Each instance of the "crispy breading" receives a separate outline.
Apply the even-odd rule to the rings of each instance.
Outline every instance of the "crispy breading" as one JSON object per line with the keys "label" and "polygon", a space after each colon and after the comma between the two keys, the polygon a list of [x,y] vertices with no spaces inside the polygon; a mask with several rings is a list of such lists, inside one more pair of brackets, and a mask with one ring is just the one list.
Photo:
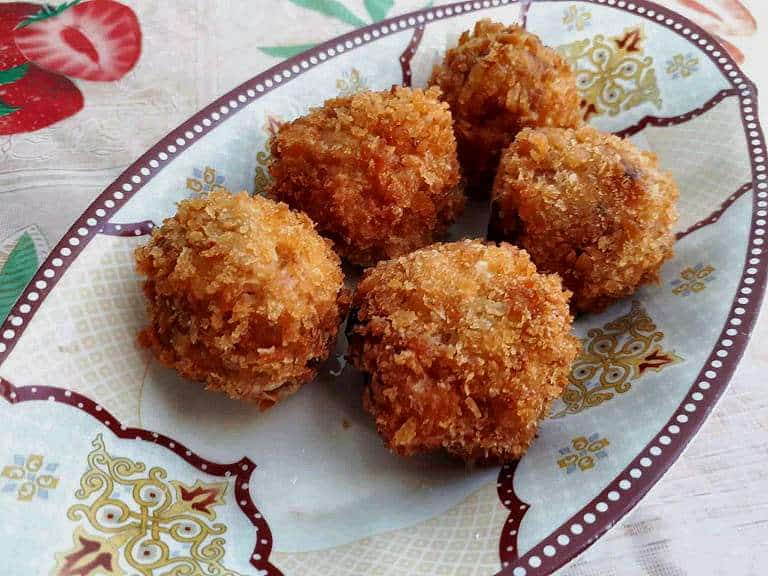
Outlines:
{"label": "crispy breading", "polygon": [[234,398],[253,401],[264,410],[312,379],[334,346],[339,326],[348,307],[349,295],[345,289],[339,258],[305,215],[291,211],[287,205],[243,192],[233,195],[226,191],[214,191],[203,197],[180,202],[177,213],[154,231],[149,243],[135,250],[137,271],[146,277],[144,287],[150,324],[138,335],[140,344],[152,350],[160,362],[190,379],[205,382],[208,389],[222,391]]}
{"label": "crispy breading", "polygon": [[599,311],[615,300],[630,295],[643,283],[657,281],[662,263],[672,257],[674,240],[673,227],[677,219],[678,189],[670,174],[659,167],[655,155],[638,149],[627,140],[585,126],[575,130],[552,128],[523,130],[505,152],[500,164],[493,195],[492,238],[513,241],[528,251],[540,271],[559,273],[566,287],[575,293],[571,302],[578,311]]}
{"label": "crispy breading", "polygon": [[425,91],[399,87],[384,92],[362,92],[347,97],[332,99],[304,116],[282,126],[271,142],[272,163],[269,170],[274,180],[269,194],[308,214],[317,224],[318,231],[333,240],[337,252],[351,263],[369,265],[379,260],[398,256],[430,243],[442,235],[463,209],[464,197],[459,184],[460,178],[451,116],[446,104],[440,102],[438,88]]}
{"label": "crispy breading", "polygon": [[440,87],[454,117],[460,163],[473,195],[487,197],[491,186],[501,151],[512,141],[519,130],[525,127],[546,126],[576,127],[582,122],[574,75],[566,61],[553,50],[543,45],[537,36],[516,25],[508,26],[485,19],[476,23],[473,32],[465,31],[460,38],[458,45],[446,51],[443,62],[434,68],[430,83]]}
{"label": "crispy breading", "polygon": [[570,332],[572,319],[568,304],[570,293],[562,288],[558,276],[539,274],[525,251],[508,244],[490,245],[475,239],[433,245],[367,270],[353,298],[353,314],[349,323],[350,355],[353,364],[369,376],[364,395],[364,407],[375,417],[377,428],[387,446],[397,454],[406,455],[444,449],[469,461],[486,460],[503,461],[520,457],[529,446],[552,400],[561,394],[579,345]]}

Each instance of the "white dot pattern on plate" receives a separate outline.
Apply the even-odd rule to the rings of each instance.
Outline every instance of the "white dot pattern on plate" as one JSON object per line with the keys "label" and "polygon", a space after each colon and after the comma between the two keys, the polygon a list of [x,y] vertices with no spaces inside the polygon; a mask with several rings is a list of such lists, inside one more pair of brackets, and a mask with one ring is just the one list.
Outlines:
{"label": "white dot pattern on plate", "polygon": [[579,535],[583,532],[583,528],[581,524],[577,523],[573,523],[570,527],[570,531],[575,535]]}

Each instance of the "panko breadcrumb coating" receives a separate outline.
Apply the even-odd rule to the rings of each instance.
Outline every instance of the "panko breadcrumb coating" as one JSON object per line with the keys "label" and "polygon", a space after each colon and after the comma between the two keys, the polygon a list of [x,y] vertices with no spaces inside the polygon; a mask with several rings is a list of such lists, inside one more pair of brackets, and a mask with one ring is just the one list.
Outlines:
{"label": "panko breadcrumb coating", "polygon": [[464,31],[457,46],[448,50],[442,63],[434,68],[430,83],[440,87],[454,117],[460,164],[474,195],[487,197],[501,152],[522,128],[540,126],[577,127],[582,121],[574,74],[565,60],[553,50],[543,45],[537,36],[516,25],[506,26],[486,19],[476,23],[473,32]]}
{"label": "panko breadcrumb coating", "polygon": [[154,232],[148,244],[136,249],[137,271],[147,277],[144,286],[150,323],[139,335],[140,344],[151,349],[161,363],[176,370],[186,378],[205,382],[208,389],[224,392],[233,398],[252,401],[265,410],[313,378],[332,348],[349,299],[339,261],[329,242],[318,235],[308,217],[292,211],[284,204],[242,192],[234,196],[227,191],[214,191],[203,197],[179,202],[177,213]]}
{"label": "panko breadcrumb coating", "polygon": [[570,292],[563,290],[558,276],[539,274],[526,252],[508,244],[490,245],[473,239],[459,242],[433,245],[367,270],[353,298],[353,312],[348,329],[351,362],[370,377],[364,393],[364,407],[375,417],[377,428],[389,448],[400,456],[444,449],[467,460],[502,461],[521,457],[535,436],[540,418],[544,417],[552,400],[561,394],[579,343],[570,333],[572,319],[568,304]]}
{"label": "panko breadcrumb coating", "polygon": [[661,264],[672,256],[674,239],[672,228],[677,219],[678,189],[669,173],[660,169],[654,154],[639,150],[628,141],[585,126],[575,130],[553,128],[522,131],[505,153],[501,161],[494,188],[494,206],[491,227],[493,238],[513,241],[528,251],[540,271],[559,273],[566,287],[574,293],[572,304],[579,311],[599,311],[615,300],[631,294],[643,283],[657,281]]}
{"label": "panko breadcrumb coating", "polygon": [[365,265],[384,259],[401,255],[432,242],[445,231],[463,209],[464,195],[458,186],[460,178],[451,116],[447,106],[439,101],[439,89],[422,90],[394,87],[385,92],[361,92],[348,97],[332,99],[303,117],[282,126],[271,142],[272,163],[269,171],[274,179],[270,195],[305,212],[316,222],[319,231],[333,240],[335,249],[349,262]]}

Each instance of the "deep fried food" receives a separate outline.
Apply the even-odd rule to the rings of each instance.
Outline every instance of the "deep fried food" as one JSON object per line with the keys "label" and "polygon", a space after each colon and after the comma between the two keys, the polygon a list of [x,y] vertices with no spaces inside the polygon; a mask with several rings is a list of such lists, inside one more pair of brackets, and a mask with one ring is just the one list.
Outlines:
{"label": "deep fried food", "polygon": [[144,286],[150,323],[139,335],[140,344],[151,349],[161,363],[175,369],[186,378],[205,382],[208,389],[222,391],[234,398],[254,401],[264,410],[315,377],[318,365],[328,357],[349,299],[339,261],[329,242],[318,235],[308,217],[292,211],[284,204],[242,192],[234,196],[226,191],[213,191],[203,198],[181,201],[176,214],[153,232],[150,242],[136,250],[137,270],[146,277]]}
{"label": "deep fried food", "polygon": [[491,226],[493,238],[513,241],[527,250],[540,270],[560,274],[566,287],[574,292],[573,305],[580,311],[599,311],[613,301],[633,293],[639,285],[657,280],[661,264],[672,256],[674,239],[672,229],[677,219],[676,205],[678,190],[670,174],[660,169],[654,154],[638,150],[629,141],[585,127],[574,130],[552,128],[522,131],[502,157],[494,188],[494,207]]}
{"label": "deep fried food", "polygon": [[430,84],[440,86],[454,117],[459,156],[463,173],[468,180],[473,194],[487,197],[501,152],[522,128],[540,126],[575,127],[581,123],[581,114],[574,76],[568,64],[553,50],[543,45],[538,37],[516,25],[507,26],[487,20],[476,22],[473,33],[463,32],[457,46],[448,50],[442,63],[433,70]]}
{"label": "deep fried food", "polygon": [[283,125],[271,144],[273,160],[270,170],[274,180],[270,195],[306,212],[316,222],[319,231],[333,240],[335,249],[349,262],[367,265],[382,259],[398,256],[430,243],[441,235],[463,209],[464,197],[458,186],[460,177],[451,117],[448,106],[438,100],[439,92],[436,88],[425,91],[399,87],[383,92],[363,92],[347,97],[329,100],[321,107],[290,123]]}
{"label": "deep fried food", "polygon": [[579,343],[570,333],[572,319],[568,305],[570,293],[562,289],[558,276],[538,274],[526,252],[508,244],[488,245],[476,240],[433,245],[367,270],[353,298],[353,313],[348,330],[352,363],[370,377],[364,393],[364,406],[375,417],[377,429],[390,449],[403,456],[442,448],[468,460],[506,460],[520,457],[525,452],[552,400],[562,392]]}

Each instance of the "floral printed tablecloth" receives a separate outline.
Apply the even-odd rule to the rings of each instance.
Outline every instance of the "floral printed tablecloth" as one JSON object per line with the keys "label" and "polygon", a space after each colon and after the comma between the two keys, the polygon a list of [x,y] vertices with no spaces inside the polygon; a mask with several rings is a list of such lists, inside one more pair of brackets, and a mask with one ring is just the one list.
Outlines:
{"label": "floral printed tablecloth", "polygon": [[[0,2],[0,319],[4,316],[50,249],[97,194],[158,139],[221,94],[263,70],[326,39],[386,17],[423,7],[425,0],[298,0],[222,2],[207,0],[184,2],[90,0],[46,8],[29,3]],[[768,475],[764,463],[768,455],[768,394],[764,375],[768,369],[768,316],[762,315],[748,350],[728,393],[685,455],[634,512],[562,572],[574,575],[621,574],[759,574],[768,558]],[[681,12],[717,36],[760,88],[767,79],[764,59],[768,10],[760,0],[669,0],[662,3]],[[97,31],[93,37],[65,36],[52,24],[66,19],[86,21]],[[588,11],[571,10],[564,2],[563,23],[580,30],[595,26]],[[693,72],[697,63],[680,54],[664,64],[667,73],[684,76]],[[36,19],[47,20],[51,34],[26,32],[15,42],[13,29]],[[215,173],[190,174],[189,187],[208,188],[223,184]],[[707,274],[698,269],[691,282],[680,281],[682,291]],[[42,478],[55,479],[55,469],[44,468]],[[353,90],[360,78],[343,79]]]}

